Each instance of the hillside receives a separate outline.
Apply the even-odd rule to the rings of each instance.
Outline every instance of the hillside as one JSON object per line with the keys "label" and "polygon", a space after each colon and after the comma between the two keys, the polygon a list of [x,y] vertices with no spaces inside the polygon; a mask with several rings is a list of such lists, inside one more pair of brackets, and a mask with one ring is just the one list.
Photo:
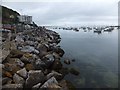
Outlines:
{"label": "hillside", "polygon": [[19,13],[15,11],[4,6],[2,6],[2,24],[14,24],[18,22],[18,17],[16,16],[21,15]]}

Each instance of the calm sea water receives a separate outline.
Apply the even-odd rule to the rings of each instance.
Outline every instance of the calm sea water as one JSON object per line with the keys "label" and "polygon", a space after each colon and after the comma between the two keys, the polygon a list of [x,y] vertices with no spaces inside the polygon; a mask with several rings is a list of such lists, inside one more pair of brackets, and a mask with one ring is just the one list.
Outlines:
{"label": "calm sea water", "polygon": [[68,75],[64,78],[68,80],[69,80],[78,88],[114,88],[118,87],[118,30],[116,29],[111,32],[103,32],[100,34],[94,33],[94,31],[92,30],[85,30],[87,31],[82,30],[82,29],[77,32],[70,30],[55,29],[53,30],[57,32],[60,34],[62,39],[61,40],[60,45],[63,50],[64,48],[65,54],[63,58],[63,59],[66,58],[75,59],[75,62],[73,62],[69,65],[64,65],[67,67],[73,67],[78,70],[79,70],[80,73],[79,76],[75,76],[71,74]]}

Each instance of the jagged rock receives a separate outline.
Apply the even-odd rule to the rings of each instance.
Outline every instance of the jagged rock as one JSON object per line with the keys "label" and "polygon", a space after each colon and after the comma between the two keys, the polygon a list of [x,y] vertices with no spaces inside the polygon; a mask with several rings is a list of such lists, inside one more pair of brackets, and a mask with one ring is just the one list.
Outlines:
{"label": "jagged rock", "polygon": [[53,64],[54,60],[55,60],[53,55],[51,54],[46,55],[43,59],[43,60],[48,68]]}
{"label": "jagged rock", "polygon": [[55,71],[53,71],[46,76],[47,80],[51,78],[51,77],[55,77],[58,81],[62,76],[63,75]]}
{"label": "jagged rock", "polygon": [[35,85],[31,88],[34,90],[34,89],[38,89],[40,87],[41,83],[39,83]]}
{"label": "jagged rock", "polygon": [[23,90],[23,85],[21,84],[5,84],[7,85],[3,85],[2,88],[4,90]]}
{"label": "jagged rock", "polygon": [[17,70],[17,75],[18,73],[21,77],[26,78],[27,78],[27,73],[26,68],[24,68],[22,69],[18,71]]}
{"label": "jagged rock", "polygon": [[51,67],[51,69],[56,70],[60,70],[62,67],[62,62],[61,64],[60,60],[56,59],[58,60],[55,60]]}
{"label": "jagged rock", "polygon": [[32,46],[26,46],[24,47],[23,47],[21,51],[30,53],[34,53],[39,54],[39,51],[37,50]]}
{"label": "jagged rock", "polygon": [[35,60],[33,66],[34,64],[35,69],[40,70],[38,69],[43,69],[47,67],[45,63],[40,59],[36,59],[38,60]]}
{"label": "jagged rock", "polygon": [[[55,88],[61,88],[56,80],[57,79],[61,78],[62,74],[59,73],[54,71],[51,72],[52,69],[59,71],[62,67],[62,65],[59,59],[63,56],[64,52],[60,47],[56,47],[57,43],[58,41],[59,43],[59,35],[56,33],[42,28],[41,30],[38,30],[38,32],[35,32],[31,33],[33,30],[25,32],[22,32],[20,37],[18,36],[16,40],[17,42],[15,43],[19,46],[16,46],[21,50],[12,50],[10,54],[9,56],[8,54],[9,59],[8,57],[7,62],[4,62],[5,66],[4,67],[4,72],[2,72],[6,75],[3,77],[8,77],[13,78],[13,79],[12,83],[21,83],[23,84],[25,81],[25,87],[34,88],[39,88],[41,85],[41,83],[44,89],[44,86],[52,89]],[[43,84],[44,80],[45,82],[45,77],[43,73],[42,74],[41,67],[48,70],[46,74],[48,80]],[[24,87],[20,84],[10,84],[8,85],[11,85],[6,87],[10,87],[10,88],[14,86],[14,88]],[[19,58],[15,60],[10,60],[9,58]],[[23,36],[27,35],[28,38],[27,39]],[[52,48],[50,50],[50,44]],[[29,71],[28,73],[28,77],[27,75],[27,71]],[[25,64],[25,68],[24,66],[23,64]],[[19,85],[18,87],[15,85]],[[23,80],[26,79],[26,81]],[[22,62],[17,62],[20,61]],[[36,71],[33,70],[35,69]],[[41,70],[37,70],[40,69],[41,69]],[[49,41],[48,39],[49,37]],[[49,42],[50,39],[50,43]],[[19,41],[21,42],[18,42]],[[34,42],[35,41],[37,42]],[[33,54],[30,54],[31,53]],[[15,76],[12,76],[13,75]]]}
{"label": "jagged rock", "polygon": [[16,65],[22,67],[24,66],[24,64],[20,59],[16,58],[9,58],[9,59],[8,63]]}
{"label": "jagged rock", "polygon": [[58,85],[58,84],[57,80],[53,77],[52,77],[44,83],[40,88],[47,88],[52,86],[53,84]]}
{"label": "jagged rock", "polygon": [[5,77],[6,78],[2,78],[2,85],[7,84],[11,84],[12,80],[11,78]]}
{"label": "jagged rock", "polygon": [[11,74],[13,74],[17,72],[17,71],[21,69],[18,65],[14,64],[7,63],[3,64],[5,65],[4,69],[7,71],[11,72]]}
{"label": "jagged rock", "polygon": [[16,74],[14,74],[13,79],[13,80],[15,83],[16,84],[24,84],[25,82],[25,80],[23,78]]}
{"label": "jagged rock", "polygon": [[65,59],[67,60],[64,60],[64,63],[69,65],[71,63],[69,59]]}
{"label": "jagged rock", "polygon": [[16,49],[14,49],[10,52],[9,56],[13,58],[21,58],[23,56],[24,52],[21,51]]}
{"label": "jagged rock", "polygon": [[35,70],[37,71],[31,70],[28,72],[28,78],[26,80],[26,87],[30,87],[29,88],[39,83],[43,82],[43,81],[45,77],[42,71],[40,70]]}
{"label": "jagged rock", "polygon": [[71,74],[75,75],[79,75],[79,71],[73,68],[71,68],[70,71]]}
{"label": "jagged rock", "polygon": [[33,65],[31,64],[26,64],[25,68],[27,68],[25,69],[29,71],[30,70],[34,70],[35,69]]}
{"label": "jagged rock", "polygon": [[0,55],[0,63],[4,62],[4,61],[9,54],[11,52],[7,50],[1,50],[3,51],[0,50],[1,53],[2,51],[2,55]]}
{"label": "jagged rock", "polygon": [[22,62],[27,63],[33,62],[32,61],[32,54],[27,53],[25,54],[20,58]]}

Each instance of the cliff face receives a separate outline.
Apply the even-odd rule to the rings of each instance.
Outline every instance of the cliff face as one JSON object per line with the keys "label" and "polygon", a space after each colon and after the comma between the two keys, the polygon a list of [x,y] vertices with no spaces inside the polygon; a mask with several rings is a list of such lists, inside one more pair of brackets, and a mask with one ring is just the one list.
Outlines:
{"label": "cliff face", "polygon": [[19,22],[18,17],[17,16],[21,15],[17,12],[4,6],[1,6],[2,12],[2,24],[15,24]]}

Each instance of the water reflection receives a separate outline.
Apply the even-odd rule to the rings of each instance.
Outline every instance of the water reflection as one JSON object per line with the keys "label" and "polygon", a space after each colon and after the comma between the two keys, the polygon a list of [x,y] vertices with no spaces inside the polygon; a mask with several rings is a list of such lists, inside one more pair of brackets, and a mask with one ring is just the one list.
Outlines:
{"label": "water reflection", "polygon": [[[73,67],[80,71],[80,75],[79,76],[75,76],[70,74],[65,77],[65,79],[70,80],[76,87],[81,88],[114,88],[118,87],[118,47],[118,32],[117,27],[113,27],[115,28],[113,30],[112,27],[100,27],[98,28],[94,27],[88,28],[90,27],[78,27],[79,31],[69,30],[63,30],[62,28],[58,29],[52,29],[54,30],[60,34],[62,39],[60,45],[64,50],[65,52],[65,54],[63,58],[69,57],[70,58],[75,59],[75,62],[69,65],[63,65],[66,67]],[[108,28],[110,29],[107,29]],[[94,32],[95,31],[97,32]]]}

